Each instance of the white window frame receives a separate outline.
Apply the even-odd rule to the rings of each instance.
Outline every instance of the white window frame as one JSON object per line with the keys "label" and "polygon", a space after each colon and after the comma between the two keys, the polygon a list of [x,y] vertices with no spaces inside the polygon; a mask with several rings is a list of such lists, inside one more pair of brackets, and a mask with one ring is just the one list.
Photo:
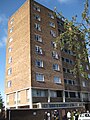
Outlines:
{"label": "white window frame", "polygon": [[13,27],[11,27],[9,32],[12,33],[13,31]]}
{"label": "white window frame", "polygon": [[14,21],[14,19],[13,17],[10,21],[11,26],[12,25]]}
{"label": "white window frame", "polygon": [[55,23],[53,22],[49,22],[49,26],[50,26],[54,28],[55,28]]}
{"label": "white window frame", "polygon": [[89,65],[86,65],[86,69],[89,70]]}
{"label": "white window frame", "polygon": [[53,35],[51,36],[55,38],[56,36],[56,32],[52,30],[50,30],[50,34]]}
{"label": "white window frame", "polygon": [[82,86],[85,87],[86,87],[86,82],[84,81],[82,81]]}
{"label": "white window frame", "polygon": [[42,55],[43,53],[43,51],[41,47],[37,46],[35,46],[35,49],[37,53]]}
{"label": "white window frame", "polygon": [[88,78],[90,79],[90,74],[88,74]]}
{"label": "white window frame", "polygon": [[17,93],[15,91],[14,96],[14,103],[16,104],[17,97]]}
{"label": "white window frame", "polygon": [[59,59],[59,56],[57,52],[55,51],[52,52],[52,57],[56,59]]}
{"label": "white window frame", "polygon": [[9,68],[8,71],[8,75],[11,75],[12,73],[12,68]]}
{"label": "white window frame", "polygon": [[7,82],[7,88],[10,88],[12,84],[12,81],[10,80],[8,81]]}
{"label": "white window frame", "polygon": [[54,19],[54,17],[53,13],[48,13],[48,16],[52,19]]}
{"label": "white window frame", "polygon": [[53,70],[57,71],[61,71],[60,70],[59,64],[53,64]]}
{"label": "white window frame", "polygon": [[35,63],[36,66],[39,67],[43,68],[43,61],[41,60],[36,60]]}
{"label": "white window frame", "polygon": [[40,24],[36,23],[33,25],[35,25],[35,29],[38,29],[36,30],[41,31],[41,29]]}
{"label": "white window frame", "polygon": [[7,94],[6,97],[6,103],[9,104],[9,94]]}
{"label": "white window frame", "polygon": [[53,48],[57,48],[57,46],[56,42],[52,41],[51,43],[53,47]]}
{"label": "white window frame", "polygon": [[12,50],[12,47],[9,47],[8,50],[9,54]]}
{"label": "white window frame", "polygon": [[20,97],[21,94],[20,93],[22,92],[18,91],[17,94],[17,99],[18,103],[20,103],[20,99],[21,95]]}
{"label": "white window frame", "polygon": [[12,57],[10,56],[8,60],[9,65],[11,62],[12,64]]}
{"label": "white window frame", "polygon": [[[44,74],[40,73],[36,73],[36,81],[44,82]],[[39,80],[39,78],[40,78],[40,79]],[[42,79],[41,80],[41,78],[42,78]]]}
{"label": "white window frame", "polygon": [[30,100],[30,89],[27,89],[26,92],[26,96],[27,100]]}
{"label": "white window frame", "polygon": [[39,15],[38,14],[34,14],[34,18],[39,21],[41,21],[41,19]]}
{"label": "white window frame", "polygon": [[40,7],[36,4],[34,4],[34,8],[33,6],[34,10],[35,10],[39,12],[41,11]]}
{"label": "white window frame", "polygon": [[54,83],[62,84],[61,83],[61,78],[57,76],[54,76]]}
{"label": "white window frame", "polygon": [[35,40],[39,42],[42,42],[42,38],[41,35],[37,34],[35,34]]}
{"label": "white window frame", "polygon": [[13,39],[11,36],[9,39],[9,43],[10,43],[14,40]]}

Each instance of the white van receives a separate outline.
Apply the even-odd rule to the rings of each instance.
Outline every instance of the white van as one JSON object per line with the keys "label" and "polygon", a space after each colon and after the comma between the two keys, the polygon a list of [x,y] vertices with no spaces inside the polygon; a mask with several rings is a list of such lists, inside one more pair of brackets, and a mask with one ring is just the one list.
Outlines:
{"label": "white van", "polygon": [[90,120],[90,113],[83,113],[79,115],[78,120]]}

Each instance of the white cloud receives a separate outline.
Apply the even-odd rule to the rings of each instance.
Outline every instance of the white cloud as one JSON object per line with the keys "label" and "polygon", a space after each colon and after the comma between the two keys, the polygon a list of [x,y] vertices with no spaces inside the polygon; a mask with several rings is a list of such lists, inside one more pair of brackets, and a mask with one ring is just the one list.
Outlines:
{"label": "white cloud", "polygon": [[0,17],[0,25],[6,25],[8,20],[8,18],[3,14],[1,14]]}
{"label": "white cloud", "polygon": [[0,14],[0,33],[1,31],[0,38],[0,48],[6,45],[7,37],[7,25],[8,19],[4,14]]}
{"label": "white cloud", "polygon": [[47,4],[48,2],[49,4],[50,0],[34,0],[40,3],[42,2]]}
{"label": "white cloud", "polygon": [[0,41],[0,48],[6,45],[7,41],[7,36],[3,36]]}
{"label": "white cloud", "polygon": [[4,36],[2,39],[3,44],[5,44],[6,46],[7,40],[7,36]]}
{"label": "white cloud", "polygon": [[3,45],[2,41],[1,43],[0,41],[0,47],[4,46]]}
{"label": "white cloud", "polygon": [[58,2],[63,3],[70,3],[74,1],[72,0],[58,0]]}

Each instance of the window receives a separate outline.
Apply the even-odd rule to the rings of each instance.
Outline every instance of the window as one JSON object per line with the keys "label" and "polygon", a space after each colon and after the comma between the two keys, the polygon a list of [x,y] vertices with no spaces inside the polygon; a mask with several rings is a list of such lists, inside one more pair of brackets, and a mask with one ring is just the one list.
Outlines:
{"label": "window", "polygon": [[53,48],[57,48],[57,46],[56,42],[51,42],[51,43],[53,47]]}
{"label": "window", "polygon": [[17,97],[17,93],[15,91],[14,96],[14,104],[16,104]]}
{"label": "window", "polygon": [[56,32],[52,30],[51,29],[50,34],[54,37],[56,37]]}
{"label": "window", "polygon": [[65,93],[65,97],[69,97],[69,94],[66,90]]}
{"label": "window", "polygon": [[59,59],[59,56],[57,52],[53,51],[52,53],[52,57],[56,59]]}
{"label": "window", "polygon": [[63,92],[58,90],[57,93],[57,97],[62,97],[63,94],[61,93]]}
{"label": "window", "polygon": [[61,83],[61,81],[60,77],[55,76],[54,79],[54,83]]}
{"label": "window", "polygon": [[66,79],[64,79],[64,83],[67,84],[68,84],[68,80]]}
{"label": "window", "polygon": [[35,40],[39,42],[42,42],[42,37],[40,35],[36,34],[35,35]]}
{"label": "window", "polygon": [[12,57],[9,57],[8,61],[9,65],[12,61]]}
{"label": "window", "polygon": [[21,91],[17,92],[17,100],[19,104],[20,102],[20,92]]}
{"label": "window", "polygon": [[72,80],[68,80],[68,84],[72,85]]}
{"label": "window", "polygon": [[37,30],[40,31],[41,31],[41,29],[40,24],[35,23],[34,25]]}
{"label": "window", "polygon": [[68,53],[68,50],[66,49],[63,50],[65,51],[63,52]]}
{"label": "window", "polygon": [[70,69],[67,69],[67,73],[70,73]]}
{"label": "window", "polygon": [[43,51],[41,47],[37,46],[35,46],[36,52],[39,54],[43,54]]}
{"label": "window", "polygon": [[72,85],[75,85],[75,81],[73,79],[72,81]]}
{"label": "window", "polygon": [[9,95],[7,93],[6,98],[7,106],[9,103]]}
{"label": "window", "polygon": [[49,25],[54,28],[55,28],[55,23],[53,22],[49,22]]}
{"label": "window", "polygon": [[73,64],[73,61],[67,58],[63,58],[62,56],[62,61],[67,62],[65,63]]}
{"label": "window", "polygon": [[8,75],[11,75],[12,73],[12,68],[9,68],[8,71]]}
{"label": "window", "polygon": [[65,61],[65,58],[62,57],[62,61]]}
{"label": "window", "polygon": [[89,70],[89,66],[87,65],[86,64],[86,69]]}
{"label": "window", "polygon": [[71,55],[72,55],[76,54],[71,51],[71,50],[63,49],[64,52]]}
{"label": "window", "polygon": [[60,29],[58,29],[59,34],[63,33],[64,31]]}
{"label": "window", "polygon": [[81,76],[84,77],[84,75],[85,74],[81,73]]}
{"label": "window", "polygon": [[36,66],[39,67],[43,67],[43,61],[41,60],[36,60],[35,63]]}
{"label": "window", "polygon": [[57,97],[57,92],[55,91],[50,91],[50,97]]}
{"label": "window", "polygon": [[76,92],[76,98],[80,98],[80,93],[78,92]]}
{"label": "window", "polygon": [[68,53],[71,55],[75,54],[70,50],[68,50]]}
{"label": "window", "polygon": [[74,92],[69,92],[70,98],[76,98],[76,93]]}
{"label": "window", "polygon": [[84,101],[85,100],[89,99],[88,98],[88,93],[82,93]]}
{"label": "window", "polygon": [[86,82],[84,81],[82,81],[82,86],[85,87],[86,87]]}
{"label": "window", "polygon": [[63,22],[59,21],[57,21],[57,22],[59,26],[63,26],[65,24]]}
{"label": "window", "polygon": [[70,64],[73,64],[73,62],[74,61],[70,60]]}
{"label": "window", "polygon": [[69,59],[66,58],[66,62],[69,63]]}
{"label": "window", "polygon": [[38,5],[34,4],[34,10],[38,11],[39,13],[40,11],[40,7]]}
{"label": "window", "polygon": [[12,48],[10,46],[8,49],[9,54],[12,50]]}
{"label": "window", "polygon": [[9,37],[9,42],[12,42],[13,40],[12,36],[10,39]]}
{"label": "window", "polygon": [[54,19],[54,17],[53,13],[48,13],[48,16],[52,19]]}
{"label": "window", "polygon": [[14,32],[13,31],[13,26],[10,30],[10,33]]}
{"label": "window", "polygon": [[26,96],[28,102],[30,98],[30,90],[28,88],[26,91]]}
{"label": "window", "polygon": [[67,73],[67,72],[66,68],[63,68],[63,72]]}
{"label": "window", "polygon": [[7,82],[7,87],[10,88],[12,83],[11,80]]}
{"label": "window", "polygon": [[40,73],[36,73],[36,81],[42,81],[43,83],[44,79],[44,75]]}
{"label": "window", "polygon": [[53,70],[60,71],[59,65],[57,64],[53,64]]}
{"label": "window", "polygon": [[35,14],[34,13],[34,18],[39,21],[41,21],[41,19],[39,15]]}
{"label": "window", "polygon": [[14,19],[15,18],[11,19],[10,24],[13,24],[14,20]]}
{"label": "window", "polygon": [[32,92],[32,96],[35,97],[46,97],[47,96],[47,92],[44,90],[37,89],[33,89]]}
{"label": "window", "polygon": [[90,74],[88,74],[88,78],[90,78]]}

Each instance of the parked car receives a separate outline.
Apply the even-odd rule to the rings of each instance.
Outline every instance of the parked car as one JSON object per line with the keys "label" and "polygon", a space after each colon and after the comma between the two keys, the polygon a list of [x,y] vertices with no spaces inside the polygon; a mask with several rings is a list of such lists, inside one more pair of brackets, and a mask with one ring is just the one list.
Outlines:
{"label": "parked car", "polygon": [[90,120],[90,113],[83,113],[79,115],[78,120]]}

